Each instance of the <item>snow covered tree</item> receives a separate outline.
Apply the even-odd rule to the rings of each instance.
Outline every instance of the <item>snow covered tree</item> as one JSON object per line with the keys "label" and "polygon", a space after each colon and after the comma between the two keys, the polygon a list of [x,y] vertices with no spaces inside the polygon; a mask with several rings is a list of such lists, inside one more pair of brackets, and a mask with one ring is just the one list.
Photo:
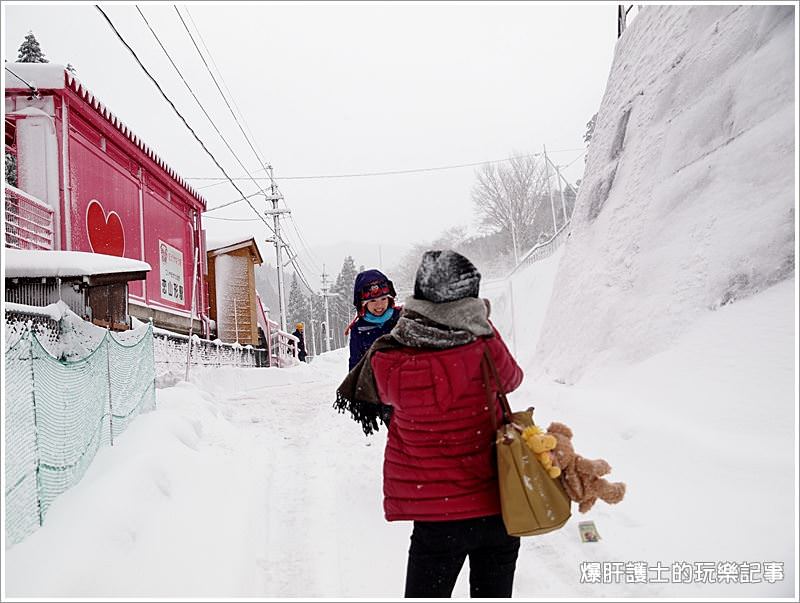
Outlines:
{"label": "snow covered tree", "polygon": [[5,178],[8,185],[16,187],[17,185],[17,163],[16,158],[13,154],[6,152],[5,155]]}
{"label": "snow covered tree", "polygon": [[46,58],[41,48],[32,31],[29,31],[19,49],[18,58],[16,62],[25,63],[46,63],[50,62]]}
{"label": "snow covered tree", "polygon": [[486,232],[503,232],[507,234],[508,248],[520,253],[530,247],[539,234],[533,229],[538,208],[545,202],[549,203],[547,176],[544,163],[533,156],[514,155],[507,163],[484,164],[477,172],[477,181],[472,191],[473,204],[480,224]]}
{"label": "snow covered tree", "polygon": [[296,273],[293,274],[289,295],[287,303],[287,330],[293,331],[297,322],[308,323],[310,317],[308,303],[303,293]]}
{"label": "snow covered tree", "polygon": [[[596,122],[598,113],[595,113],[591,118],[589,122],[586,123],[586,130],[583,139],[587,146],[589,145],[591,140],[593,137],[596,125]],[[588,152],[584,157],[584,162],[586,162],[588,156]]]}
{"label": "snow covered tree", "polygon": [[347,300],[351,298],[356,277],[358,273],[353,257],[348,255],[344,259],[342,267],[334,285],[331,287],[332,292],[339,293],[343,300]]}
{"label": "snow covered tree", "polygon": [[343,335],[343,331],[348,325],[354,311],[352,304],[353,288],[358,271],[352,256],[346,256],[339,274],[331,288],[331,293],[337,293],[339,297],[329,298],[329,310],[331,325],[332,346],[341,347],[347,343]]}
{"label": "snow covered tree", "polygon": [[583,138],[585,143],[588,145],[592,139],[596,125],[597,113],[595,113],[591,118],[589,122],[586,123],[586,131]]}

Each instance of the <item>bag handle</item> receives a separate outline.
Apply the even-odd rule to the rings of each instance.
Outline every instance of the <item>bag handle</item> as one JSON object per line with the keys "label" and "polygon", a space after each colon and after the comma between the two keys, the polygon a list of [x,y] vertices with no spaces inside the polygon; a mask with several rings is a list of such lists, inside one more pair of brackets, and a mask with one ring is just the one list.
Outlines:
{"label": "bag handle", "polygon": [[[496,367],[487,346],[484,346],[484,356],[482,366],[487,398],[490,407],[494,405],[491,393],[489,370],[490,370],[497,386],[497,395],[496,399],[502,411],[504,424],[511,421],[512,412],[510,406],[498,375]],[[495,429],[497,428],[496,421],[496,414],[492,412],[492,417]]]}

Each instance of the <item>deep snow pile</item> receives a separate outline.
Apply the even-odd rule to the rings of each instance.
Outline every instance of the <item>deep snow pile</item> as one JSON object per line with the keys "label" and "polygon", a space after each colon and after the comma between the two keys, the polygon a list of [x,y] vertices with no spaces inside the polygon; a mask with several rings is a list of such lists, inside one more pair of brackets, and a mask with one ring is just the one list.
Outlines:
{"label": "deep snow pile", "polygon": [[[402,596],[410,523],[385,523],[381,506],[381,472],[385,431],[366,439],[357,424],[332,409],[332,394],[347,368],[347,352],[341,350],[320,355],[312,364],[283,369],[207,369],[193,372],[192,382],[158,391],[158,410],[138,417],[112,447],[101,450],[82,481],[52,504],[45,526],[5,553],[7,596],[78,597],[397,597]],[[575,428],[575,449],[590,458],[605,457],[613,465],[612,479],[628,482],[627,499],[613,507],[600,503],[586,516],[576,513],[561,531],[523,540],[515,586],[516,597],[687,597],[706,596],[751,597],[792,596],[795,578],[794,457],[794,280],[701,318],[666,351],[636,365],[605,371],[571,387],[528,377],[510,399],[515,409],[535,404],[539,421],[562,420]],[[671,567],[673,563],[783,563],[783,578],[770,584],[762,577],[752,584],[682,583],[581,583],[581,563],[637,562]],[[602,541],[581,544],[576,524],[583,520],[595,520]],[[454,596],[468,596],[466,569],[460,576]]]}
{"label": "deep snow pile", "polygon": [[640,360],[667,348],[701,316],[725,304],[753,294],[794,273],[795,127],[794,6],[653,6],[644,6],[619,42],[589,150],[585,174],[576,203],[571,236],[566,246],[536,357],[538,365],[553,378],[575,383],[590,367]]}

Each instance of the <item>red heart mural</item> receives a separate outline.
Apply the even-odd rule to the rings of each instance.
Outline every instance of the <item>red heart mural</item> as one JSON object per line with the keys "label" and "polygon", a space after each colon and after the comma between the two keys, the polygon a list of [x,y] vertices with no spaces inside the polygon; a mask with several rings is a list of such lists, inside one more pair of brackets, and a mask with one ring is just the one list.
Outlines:
{"label": "red heart mural", "polygon": [[107,217],[101,204],[95,200],[91,200],[87,207],[86,216],[86,222],[89,239],[92,250],[96,253],[123,257],[125,246],[124,232],[120,218],[116,212],[110,211]]}

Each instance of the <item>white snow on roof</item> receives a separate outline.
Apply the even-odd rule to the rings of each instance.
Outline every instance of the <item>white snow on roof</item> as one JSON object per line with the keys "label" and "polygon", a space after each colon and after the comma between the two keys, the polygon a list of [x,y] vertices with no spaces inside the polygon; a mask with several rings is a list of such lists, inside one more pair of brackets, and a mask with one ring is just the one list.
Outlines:
{"label": "white snow on roof", "polygon": [[255,237],[251,235],[225,236],[224,237],[207,235],[207,250],[211,251],[239,244],[249,242],[251,239],[255,241]]}
{"label": "white snow on roof", "polygon": [[40,89],[62,89],[66,85],[64,76],[65,66],[57,63],[6,63],[4,71],[5,75],[5,85],[6,89],[28,88],[28,84]]}
{"label": "white snow on roof", "polygon": [[206,251],[213,251],[253,240],[263,260],[267,257],[266,251],[273,248],[254,235],[250,235],[246,234],[237,236],[230,236],[210,235],[206,233]]}
{"label": "white snow on roof", "polygon": [[5,256],[5,278],[84,276],[102,274],[148,271],[152,268],[148,263],[133,259],[93,253],[72,251],[43,251],[6,249]]}
{"label": "white snow on roof", "polygon": [[123,122],[108,109],[92,92],[88,90],[74,74],[66,70],[63,65],[48,63],[7,63],[6,67],[12,71],[15,75],[6,70],[5,75],[6,89],[19,89],[28,90],[27,85],[20,80],[22,79],[40,89],[63,89],[68,87],[80,96],[150,158],[205,208],[207,204],[206,200],[168,165]]}

